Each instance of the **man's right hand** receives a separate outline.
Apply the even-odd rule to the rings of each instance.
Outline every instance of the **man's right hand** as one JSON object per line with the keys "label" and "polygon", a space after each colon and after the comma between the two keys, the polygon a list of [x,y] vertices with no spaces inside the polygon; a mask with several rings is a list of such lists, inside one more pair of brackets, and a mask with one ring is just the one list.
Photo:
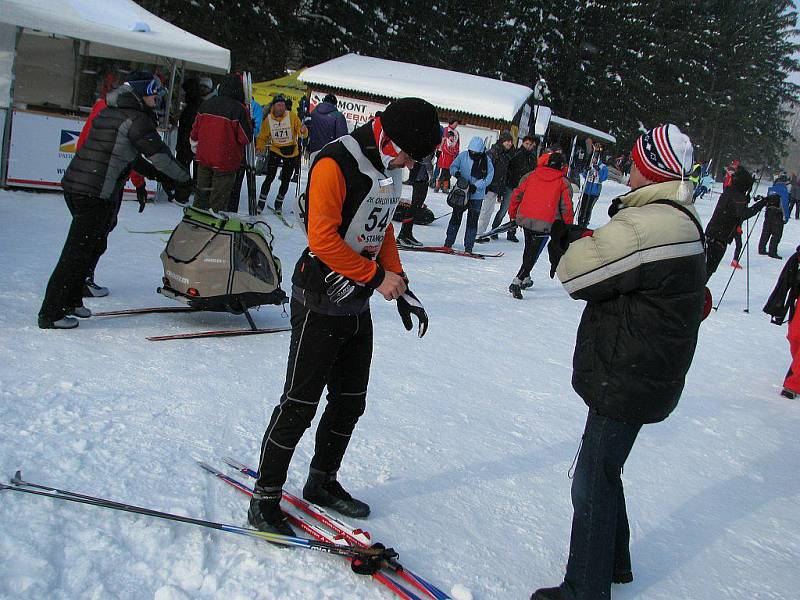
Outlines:
{"label": "man's right hand", "polygon": [[387,301],[395,300],[401,296],[406,291],[407,287],[405,280],[401,275],[390,271],[386,271],[382,283],[377,287],[377,291],[382,294]]}

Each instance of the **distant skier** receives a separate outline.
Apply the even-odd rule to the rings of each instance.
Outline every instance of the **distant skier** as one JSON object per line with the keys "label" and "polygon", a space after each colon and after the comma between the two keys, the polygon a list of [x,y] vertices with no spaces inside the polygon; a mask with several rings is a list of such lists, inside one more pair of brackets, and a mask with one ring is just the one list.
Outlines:
{"label": "distant skier", "polygon": [[253,138],[252,121],[246,108],[242,80],[238,75],[227,75],[219,85],[217,95],[203,102],[198,111],[190,137],[190,141],[195,152],[198,165],[197,187],[194,207],[202,209],[210,209],[218,212],[228,207],[233,190],[239,191],[236,187],[238,173],[244,158],[245,148]]}
{"label": "distant skier", "polygon": [[471,253],[474,246],[478,222],[486,189],[491,182],[494,174],[494,169],[491,160],[488,156],[482,139],[474,135],[469,144],[468,150],[460,153],[450,166],[449,173],[465,182],[468,187],[468,203],[466,208],[454,208],[448,225],[444,247],[452,247],[459,231],[464,213],[468,213],[464,237],[464,247],[466,252]]}
{"label": "distant skier", "polygon": [[496,207],[500,203],[499,212],[502,212],[501,221],[507,210],[510,203],[511,194],[514,188],[507,186],[507,174],[509,163],[515,153],[513,146],[513,137],[509,131],[505,130],[500,133],[499,139],[492,146],[487,153],[492,162],[494,174],[483,201],[477,229],[478,236],[486,231]]}
{"label": "distant skier", "polygon": [[759,253],[779,260],[783,258],[778,254],[778,246],[781,240],[785,223],[788,223],[790,216],[788,178],[785,173],[781,173],[767,192],[767,202],[764,222],[758,248]]}
{"label": "distant skier", "polygon": [[629,529],[621,471],[643,424],[664,421],[678,403],[695,350],[705,302],[705,264],[702,229],[692,203],[692,184],[682,180],[691,169],[692,151],[690,139],[672,124],[655,128],[642,135],[635,143],[629,193],[617,198],[611,207],[612,221],[593,231],[556,222],[552,228],[549,249],[553,269],[572,298],[586,301],[574,352],[572,385],[590,408],[572,483],[573,517],[569,556],[563,583],[559,587],[538,589],[532,600],[597,600],[610,598],[611,583],[629,583],[633,578],[629,547]]}
{"label": "distant skier", "polygon": [[314,418],[323,389],[327,388],[327,405],[317,428],[315,450],[303,495],[308,500],[351,517],[364,518],[371,512],[368,504],[352,497],[339,483],[337,473],[359,417],[364,413],[372,355],[373,333],[369,304],[370,297],[376,289],[386,300],[395,300],[406,329],[412,329],[411,315],[418,317],[420,337],[427,327],[427,315],[416,297],[408,290],[393,233],[392,216],[400,197],[403,167],[409,168],[433,152],[441,137],[436,108],[419,98],[405,98],[392,102],[379,117],[355,129],[353,133],[323,147],[310,168],[303,218],[309,241],[294,270],[291,309],[292,332],[284,391],[263,437],[258,478],[248,513],[249,523],[260,530],[290,535],[294,533],[280,507],[283,486],[295,447]]}
{"label": "distant skier", "polygon": [[790,346],[792,361],[783,383],[782,395],[793,400],[800,392],[800,318],[796,318],[798,296],[800,296],[800,246],[795,252],[788,260],[773,291],[768,299],[763,311],[772,317],[771,322],[777,325],[781,325],[786,321],[787,313],[789,322],[787,336]]}
{"label": "distant skier", "polygon": [[[708,223],[705,231],[707,246],[707,279],[709,280],[716,271],[729,245],[737,235],[737,231],[744,221],[756,215],[766,205],[766,200],[760,200],[749,206],[751,188],[753,184],[753,177],[744,167],[740,166],[731,175],[731,181],[719,197],[714,211]],[[739,250],[734,257],[734,262],[738,264]],[[741,240],[736,247],[740,248]]]}
{"label": "distant skier", "polygon": [[441,142],[437,150],[437,165],[438,175],[435,176],[435,191],[440,191],[448,192],[450,185],[451,175],[450,168],[452,163],[460,152],[460,136],[457,130],[459,123],[458,119],[452,119],[444,130]]}
{"label": "distant skier", "polygon": [[608,179],[608,167],[601,159],[601,150],[596,150],[592,156],[591,161],[585,176],[586,181],[584,187],[583,197],[580,199],[580,203],[578,219],[578,224],[585,227],[589,224],[594,206],[602,192],[602,184]]}
{"label": "distant skier", "polygon": [[274,97],[267,115],[263,119],[260,133],[257,139],[257,150],[266,154],[267,166],[265,179],[261,188],[258,203],[258,211],[262,212],[265,208],[270,189],[279,168],[281,169],[280,184],[274,203],[274,212],[282,213],[282,207],[289,185],[292,180],[300,151],[299,147],[300,139],[308,136],[308,130],[301,122],[298,116],[287,109],[287,99],[281,94]]}
{"label": "distant skier", "polygon": [[432,154],[423,160],[415,164],[410,171],[409,180],[412,187],[412,196],[410,205],[403,220],[401,229],[397,238],[398,243],[405,246],[414,247],[422,246],[422,243],[413,236],[413,227],[419,211],[422,207],[427,196],[428,190],[429,178],[433,170],[432,163]]}
{"label": "distant skier", "polygon": [[522,290],[534,286],[530,274],[547,242],[553,222],[559,220],[567,224],[573,224],[572,192],[570,184],[566,177],[566,168],[565,159],[561,151],[553,151],[539,156],[539,165],[536,170],[523,177],[519,187],[514,190],[508,215],[523,229],[525,242],[521,267],[509,287],[509,291],[515,299],[523,299]]}
{"label": "distant skier", "polygon": [[795,220],[800,219],[800,180],[795,172],[792,172],[790,180],[790,206],[789,211],[791,216],[792,207],[794,207],[795,215]]}
{"label": "distant skier", "polygon": [[142,79],[130,79],[107,96],[107,107],[96,116],[86,141],[74,155],[62,180],[65,200],[72,217],[72,223],[57,264],[49,280],[38,318],[39,328],[70,329],[79,326],[74,316],[83,318],[91,316],[91,311],[83,306],[82,293],[85,277],[103,237],[107,236],[117,200],[132,167],[145,177],[159,180],[170,187],[174,185],[176,200],[186,202],[192,189],[190,174],[175,159],[157,131],[153,112],[161,86],[160,80],[149,73],[134,73]]}
{"label": "distant skier", "polygon": [[332,94],[327,94],[310,114],[308,127],[309,135],[308,150],[310,154],[319,150],[328,143],[349,133],[345,116],[337,109],[338,99]]}
{"label": "distant skier", "polygon": [[[519,148],[517,148],[509,163],[506,177],[508,186],[514,189],[519,186],[522,178],[536,168],[537,158],[535,144],[535,139],[531,136],[525,136]],[[504,203],[496,214],[491,226],[492,229],[499,227],[508,210],[510,203],[510,196],[509,198],[509,204]],[[519,241],[516,235],[516,228],[512,228],[507,233],[507,240],[514,242]],[[496,235],[491,239],[497,239]]]}

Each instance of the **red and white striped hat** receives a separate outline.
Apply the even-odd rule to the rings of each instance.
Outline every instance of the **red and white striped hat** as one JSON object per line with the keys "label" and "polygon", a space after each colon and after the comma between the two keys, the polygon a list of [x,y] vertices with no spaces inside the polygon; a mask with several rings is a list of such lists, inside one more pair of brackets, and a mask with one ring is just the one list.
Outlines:
{"label": "red and white striped hat", "polygon": [[675,124],[666,124],[650,130],[639,137],[636,142],[633,149],[633,160],[641,174],[649,180],[657,183],[684,178],[690,174],[693,162],[693,148],[690,140]]}

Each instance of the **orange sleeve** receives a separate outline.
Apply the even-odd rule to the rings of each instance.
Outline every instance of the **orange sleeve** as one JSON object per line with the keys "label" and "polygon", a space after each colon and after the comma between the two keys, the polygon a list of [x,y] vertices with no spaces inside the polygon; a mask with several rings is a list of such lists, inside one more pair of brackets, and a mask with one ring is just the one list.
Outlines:
{"label": "orange sleeve", "polygon": [[359,255],[345,242],[338,232],[342,222],[342,210],[346,193],[346,184],[341,170],[332,158],[323,158],[315,164],[309,186],[308,199],[308,222],[307,226],[309,249],[332,270],[355,281],[377,287],[382,281],[383,277],[376,277],[380,268],[375,262]]}
{"label": "orange sleeve", "polygon": [[390,271],[399,274],[404,271],[400,259],[393,227],[393,224],[390,223],[387,229],[383,243],[377,257],[378,262],[386,271]]}

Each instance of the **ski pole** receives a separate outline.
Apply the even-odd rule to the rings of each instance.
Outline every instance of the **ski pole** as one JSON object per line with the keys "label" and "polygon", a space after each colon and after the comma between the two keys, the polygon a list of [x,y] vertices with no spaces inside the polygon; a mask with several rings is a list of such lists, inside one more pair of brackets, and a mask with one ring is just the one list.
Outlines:
{"label": "ski pole", "polygon": [[432,222],[445,217],[451,215],[453,211],[451,211],[449,212],[444,214],[438,217],[436,217],[430,222]]}
{"label": "ski pole", "polygon": [[[376,547],[364,548],[355,548],[290,536],[266,532],[200,519],[183,516],[78,493],[24,481],[18,470],[11,480],[12,485],[0,484],[0,492],[5,490],[72,502],[149,516],[166,520],[191,524],[211,529],[233,533],[282,545],[298,547],[315,551],[358,559],[361,564],[377,569],[381,568],[381,563],[396,558],[397,554],[394,550]],[[358,574],[369,574],[365,571]]]}

